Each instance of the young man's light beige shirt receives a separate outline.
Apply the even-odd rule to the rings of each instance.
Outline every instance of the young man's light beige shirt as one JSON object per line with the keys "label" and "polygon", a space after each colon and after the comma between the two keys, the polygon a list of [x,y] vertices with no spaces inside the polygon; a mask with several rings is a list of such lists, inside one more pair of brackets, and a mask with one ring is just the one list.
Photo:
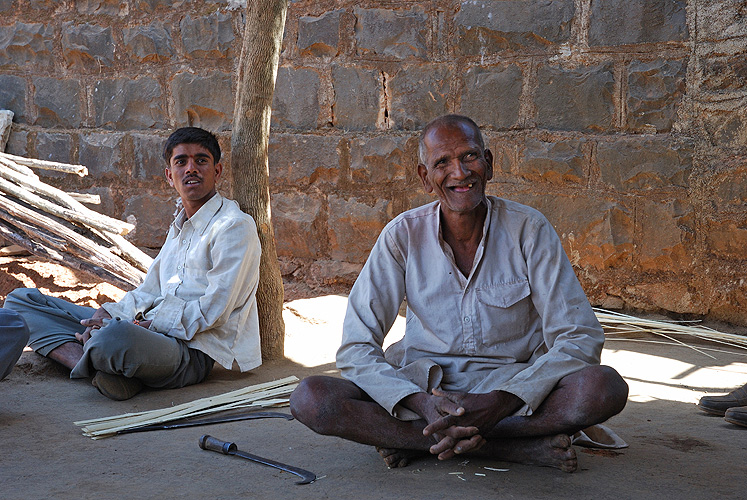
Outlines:
{"label": "young man's light beige shirt", "polygon": [[255,297],[259,275],[260,245],[254,220],[240,209],[236,202],[216,194],[189,219],[182,209],[171,226],[166,241],[140,286],[126,294],[119,302],[103,304],[103,308],[113,317],[152,320],[150,329],[188,342],[189,347],[202,351],[229,370],[235,361],[242,372],[261,365],[258,315]]}

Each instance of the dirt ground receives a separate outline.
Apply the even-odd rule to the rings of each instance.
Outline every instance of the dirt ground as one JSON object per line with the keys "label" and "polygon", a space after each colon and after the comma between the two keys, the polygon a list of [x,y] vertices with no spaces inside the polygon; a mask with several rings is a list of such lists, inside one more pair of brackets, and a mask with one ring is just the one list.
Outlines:
{"label": "dirt ground", "polygon": [[[334,499],[463,498],[682,498],[743,498],[747,479],[747,430],[699,412],[694,405],[702,394],[725,392],[747,382],[747,352],[699,343],[714,359],[686,347],[670,345],[653,336],[608,341],[602,360],[617,369],[631,386],[628,407],[608,423],[630,446],[622,450],[604,451],[577,447],[579,470],[571,475],[552,469],[467,458],[442,462],[426,457],[402,469],[388,470],[373,448],[315,434],[298,422],[273,419],[238,422],[202,427],[124,435],[95,441],[81,435],[73,421],[165,407],[292,375],[335,374],[334,351],[339,342],[346,295],[289,285],[285,310],[287,359],[268,363],[250,373],[240,374],[217,368],[204,384],[171,391],[147,391],[126,402],[106,400],[85,380],[69,380],[65,371],[33,353],[25,352],[12,374],[0,384],[0,499],[98,499],[203,498]],[[123,291],[83,274],[30,258],[0,258],[0,300],[15,286],[35,286],[56,295],[91,306],[120,297]],[[319,479],[310,485],[295,485],[295,476],[258,464],[201,450],[196,442],[205,433],[237,443],[240,449],[315,472]],[[401,335],[403,323],[398,321],[391,336]]]}

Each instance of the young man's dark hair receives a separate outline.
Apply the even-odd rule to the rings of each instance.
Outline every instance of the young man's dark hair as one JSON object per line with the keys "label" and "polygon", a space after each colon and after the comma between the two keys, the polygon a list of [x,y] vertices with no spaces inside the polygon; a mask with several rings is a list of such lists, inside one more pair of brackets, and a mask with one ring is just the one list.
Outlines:
{"label": "young man's dark hair", "polygon": [[219,144],[216,137],[210,132],[200,128],[194,127],[184,127],[176,130],[170,135],[165,144],[163,152],[163,157],[168,165],[174,148],[180,144],[197,144],[207,149],[213,157],[214,163],[219,163],[221,156],[221,152]]}

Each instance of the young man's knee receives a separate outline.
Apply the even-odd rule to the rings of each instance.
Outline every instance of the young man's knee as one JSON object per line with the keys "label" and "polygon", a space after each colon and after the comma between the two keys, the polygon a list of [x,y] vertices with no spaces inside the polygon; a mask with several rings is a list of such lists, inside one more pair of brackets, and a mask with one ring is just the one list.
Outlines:
{"label": "young man's knee", "polygon": [[5,299],[4,308],[15,311],[22,311],[26,309],[25,304],[29,303],[29,295],[34,292],[39,293],[37,289],[29,288],[17,288],[10,292]]}

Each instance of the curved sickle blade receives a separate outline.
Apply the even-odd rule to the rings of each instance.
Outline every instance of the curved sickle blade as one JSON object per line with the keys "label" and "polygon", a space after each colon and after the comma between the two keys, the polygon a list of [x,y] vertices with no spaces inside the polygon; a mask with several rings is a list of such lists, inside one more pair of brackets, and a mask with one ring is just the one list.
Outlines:
{"label": "curved sickle blade", "polygon": [[288,465],[245,452],[238,450],[235,443],[223,441],[208,435],[202,435],[199,440],[199,445],[201,449],[222,453],[228,455],[233,455],[288,472],[301,477],[301,481],[296,482],[296,484],[308,484],[316,480],[316,475],[309,471]]}

